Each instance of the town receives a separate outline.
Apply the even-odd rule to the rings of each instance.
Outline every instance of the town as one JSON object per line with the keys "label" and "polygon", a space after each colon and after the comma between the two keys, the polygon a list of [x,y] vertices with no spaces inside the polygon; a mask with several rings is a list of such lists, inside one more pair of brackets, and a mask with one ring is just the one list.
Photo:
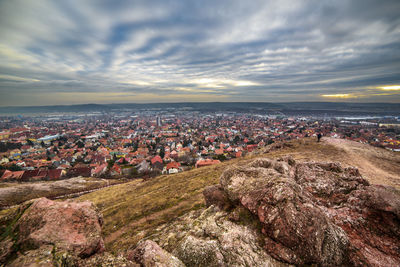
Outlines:
{"label": "town", "polygon": [[393,116],[341,118],[335,117],[313,117],[238,113],[234,112],[219,113],[196,112],[188,110],[147,110],[139,112],[124,111],[111,113],[91,112],[93,113],[53,114],[29,116],[3,116],[0,121],[0,181],[28,181],[65,179],[70,177],[131,178],[148,178],[163,174],[172,174],[195,168],[217,164],[223,161],[244,156],[248,153],[276,142],[317,136],[349,139],[400,152],[400,119]]}

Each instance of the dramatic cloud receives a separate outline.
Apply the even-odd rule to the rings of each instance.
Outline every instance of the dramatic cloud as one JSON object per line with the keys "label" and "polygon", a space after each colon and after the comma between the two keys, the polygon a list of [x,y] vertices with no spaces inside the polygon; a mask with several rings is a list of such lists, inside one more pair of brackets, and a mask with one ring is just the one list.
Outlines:
{"label": "dramatic cloud", "polygon": [[400,102],[400,11],[400,1],[373,0],[333,1],[293,1],[289,0],[271,1],[258,0],[248,1],[233,0],[211,1],[148,0],[138,1],[94,1],[6,0],[0,2],[0,105],[36,105],[78,103],[215,101],[345,101],[372,102]]}

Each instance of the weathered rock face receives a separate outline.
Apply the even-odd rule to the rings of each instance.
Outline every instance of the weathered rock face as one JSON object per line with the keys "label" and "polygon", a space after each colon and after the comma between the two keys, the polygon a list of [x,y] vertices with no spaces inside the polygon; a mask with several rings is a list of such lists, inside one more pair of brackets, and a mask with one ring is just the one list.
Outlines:
{"label": "weathered rock face", "polygon": [[400,207],[399,194],[395,189],[369,185],[360,175],[356,168],[343,168],[337,163],[296,163],[292,160],[276,161],[265,159],[259,159],[245,166],[232,168],[221,175],[220,184],[228,196],[230,201],[243,206],[256,216],[262,225],[266,251],[275,258],[293,264],[344,265],[363,265],[400,266],[400,230],[399,211]]}
{"label": "weathered rock face", "polygon": [[163,266],[168,267],[184,267],[185,265],[177,258],[161,248],[154,242],[150,240],[146,240],[139,243],[137,247],[133,251],[129,252],[127,258],[140,264],[140,266],[147,267]]}
{"label": "weathered rock face", "polygon": [[232,204],[224,190],[219,186],[210,186],[206,188],[205,188],[203,192],[204,197],[206,206],[208,207],[212,205],[214,205],[218,207],[222,210],[228,210],[232,208]]}
{"label": "weathered rock face", "polygon": [[[272,258],[262,247],[263,240],[262,235],[258,229],[259,225],[251,213],[244,209],[239,208],[228,213],[213,205],[204,210],[194,211],[180,218],[171,224],[160,227],[155,235],[149,237],[155,241],[162,247],[177,257],[187,266],[288,266]],[[236,212],[235,222],[231,221],[230,215]]]}
{"label": "weathered rock face", "polygon": [[[2,241],[0,246],[12,243],[12,247],[2,255],[2,261],[6,260],[12,254],[24,252],[25,257],[21,257],[14,262],[14,266],[28,266],[29,259],[34,259],[34,257],[26,257],[26,255],[35,255],[39,258],[43,258],[43,262],[54,260],[59,256],[64,257],[63,261],[75,261],[75,259],[84,258],[96,253],[104,250],[104,244],[101,235],[102,216],[91,202],[75,202],[71,201],[57,202],[49,200],[45,198],[42,198],[23,204],[18,213],[18,218],[15,220],[14,225],[10,225],[9,236]],[[21,265],[16,263],[21,262]]]}

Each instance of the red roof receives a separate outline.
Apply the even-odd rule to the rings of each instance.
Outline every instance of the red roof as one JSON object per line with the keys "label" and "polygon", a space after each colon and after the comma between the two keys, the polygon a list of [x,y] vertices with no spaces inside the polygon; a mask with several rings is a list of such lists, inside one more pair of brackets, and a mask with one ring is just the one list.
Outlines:
{"label": "red roof", "polygon": [[3,173],[3,174],[1,178],[2,179],[8,180],[12,179],[19,180],[21,179],[24,173],[24,171],[13,171],[15,172],[7,170]]}
{"label": "red roof", "polygon": [[215,152],[216,155],[222,155],[224,153],[223,149],[216,149]]}
{"label": "red roof", "polygon": [[198,160],[196,163],[196,168],[206,166],[208,166],[220,163],[220,160],[217,160],[207,159],[205,160]]}
{"label": "red roof", "polygon": [[52,169],[48,170],[48,171],[46,176],[51,179],[60,179],[62,175],[62,169]]}
{"label": "red roof", "polygon": [[174,168],[178,169],[181,165],[179,162],[171,161],[173,162],[168,163],[166,169],[167,167],[167,170]]}
{"label": "red roof", "polygon": [[154,157],[151,159],[151,161],[152,165],[156,164],[158,162],[162,164],[163,162],[162,158],[158,155]]}

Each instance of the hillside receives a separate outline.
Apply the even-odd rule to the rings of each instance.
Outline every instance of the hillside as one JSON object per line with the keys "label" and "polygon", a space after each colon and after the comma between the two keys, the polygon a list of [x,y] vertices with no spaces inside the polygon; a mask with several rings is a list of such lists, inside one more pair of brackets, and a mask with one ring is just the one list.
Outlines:
{"label": "hillside", "polygon": [[79,200],[91,200],[98,206],[104,217],[103,235],[105,240],[106,249],[111,251],[118,252],[134,247],[139,240],[154,233],[157,227],[169,222],[190,211],[199,209],[205,206],[202,193],[205,187],[211,185],[219,183],[219,179],[223,171],[233,165],[241,166],[258,157],[276,158],[282,156],[292,156],[295,160],[304,161],[335,161],[340,163],[344,166],[353,166],[359,168],[361,175],[373,184],[382,184],[394,186],[400,189],[400,154],[350,141],[325,138],[322,142],[318,143],[313,139],[307,139],[288,142],[280,148],[269,148],[269,151],[259,152],[244,158],[232,160],[218,165],[193,170],[173,175],[162,176],[146,181],[136,181],[111,187],[82,196]]}
{"label": "hillside", "polygon": [[35,263],[44,266],[139,266],[216,266],[286,266],[295,265],[348,266],[398,266],[400,262],[400,192],[393,187],[399,188],[400,180],[399,171],[400,155],[383,149],[344,140],[326,138],[318,144],[315,139],[311,138],[276,144],[253,152],[245,157],[173,175],[166,175],[146,180],[136,180],[123,184],[115,185],[65,201],[54,201],[44,198],[34,199],[0,213],[0,264],[10,264],[14,266],[30,266]]}

